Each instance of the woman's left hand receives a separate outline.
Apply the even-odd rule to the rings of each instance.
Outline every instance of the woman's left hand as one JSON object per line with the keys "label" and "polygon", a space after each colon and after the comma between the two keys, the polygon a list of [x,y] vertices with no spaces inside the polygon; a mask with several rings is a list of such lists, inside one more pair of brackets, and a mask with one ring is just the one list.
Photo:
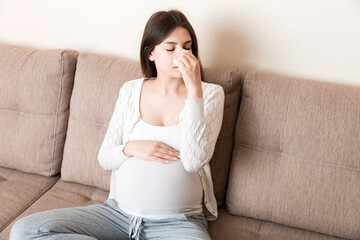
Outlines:
{"label": "woman's left hand", "polygon": [[202,89],[201,83],[201,79],[200,66],[198,59],[188,50],[184,50],[179,52],[175,55],[175,58],[178,62],[178,69],[182,74],[182,75],[185,85],[189,91],[198,91]]}

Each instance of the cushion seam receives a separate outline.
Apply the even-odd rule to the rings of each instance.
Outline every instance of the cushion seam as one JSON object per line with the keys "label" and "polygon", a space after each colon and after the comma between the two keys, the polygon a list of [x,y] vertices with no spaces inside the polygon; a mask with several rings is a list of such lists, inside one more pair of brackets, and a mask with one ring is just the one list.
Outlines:
{"label": "cushion seam", "polygon": [[23,210],[16,215],[7,222],[7,224],[3,224],[5,225],[1,228],[0,227],[0,232],[1,232],[8,226],[17,218],[33,205],[37,200],[41,197],[51,188],[60,180],[60,177],[57,177],[57,179],[54,179],[54,181],[50,183],[51,184],[47,187],[41,192],[36,196],[35,197],[32,201],[23,208]]}
{"label": "cushion seam", "polygon": [[260,148],[250,145],[243,143],[238,143],[239,146],[243,146],[245,148],[256,150],[262,152],[274,153],[282,155],[287,157],[291,157],[302,160],[303,162],[307,162],[320,165],[331,167],[340,168],[349,170],[360,171],[360,168],[355,167],[351,167],[341,166],[339,165],[326,162],[315,161],[309,160],[304,160],[303,158],[291,155],[287,153],[274,150],[264,149]]}
{"label": "cushion seam", "polygon": [[9,112],[11,113],[24,115],[30,117],[36,117],[51,118],[55,118],[56,116],[56,114],[47,114],[49,115],[43,114],[34,114],[28,113],[21,111],[16,110],[0,109],[0,112]]}
{"label": "cushion seam", "polygon": [[61,53],[61,72],[60,83],[60,87],[58,95],[58,99],[56,111],[56,116],[55,120],[54,133],[53,143],[52,154],[52,161],[50,165],[50,172],[51,174],[53,170],[53,166],[55,163],[55,155],[56,137],[56,132],[58,124],[59,112],[59,107],[60,103],[63,84],[64,68],[63,55],[64,51],[62,52]]}

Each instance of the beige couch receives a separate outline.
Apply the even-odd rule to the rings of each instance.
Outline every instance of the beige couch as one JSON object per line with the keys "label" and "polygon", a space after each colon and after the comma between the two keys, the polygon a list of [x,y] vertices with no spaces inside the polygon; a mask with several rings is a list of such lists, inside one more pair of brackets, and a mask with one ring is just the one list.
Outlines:
{"label": "beige couch", "polygon": [[[263,71],[252,72],[243,77],[237,69],[205,68],[206,81],[222,85],[226,93],[223,123],[211,163],[212,175],[219,211],[218,221],[209,221],[209,231],[212,239],[256,240],[295,239],[327,240],[332,239],[360,239],[360,88],[351,86],[283,76]],[[119,88],[127,81],[141,76],[139,63],[114,57],[65,49],[40,50],[4,44],[0,45],[0,239],[7,239],[14,221],[29,214],[49,209],[101,203],[108,198],[110,172],[103,170],[98,163],[97,155],[113,111]]]}

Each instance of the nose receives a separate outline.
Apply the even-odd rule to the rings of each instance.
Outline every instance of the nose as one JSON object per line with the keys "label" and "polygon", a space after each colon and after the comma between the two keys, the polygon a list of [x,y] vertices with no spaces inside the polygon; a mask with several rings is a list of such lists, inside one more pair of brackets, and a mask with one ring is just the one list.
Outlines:
{"label": "nose", "polygon": [[175,55],[181,52],[183,49],[179,48],[178,47],[175,51]]}
{"label": "nose", "polygon": [[190,51],[183,48],[179,47],[181,48],[177,48],[175,51],[175,55],[176,54],[181,52]]}

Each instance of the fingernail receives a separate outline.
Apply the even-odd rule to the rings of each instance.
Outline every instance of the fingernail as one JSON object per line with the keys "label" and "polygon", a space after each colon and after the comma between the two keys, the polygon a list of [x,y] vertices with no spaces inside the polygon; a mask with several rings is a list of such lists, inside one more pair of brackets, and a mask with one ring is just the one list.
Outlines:
{"label": "fingernail", "polygon": [[165,162],[165,163],[169,163],[166,159]]}

